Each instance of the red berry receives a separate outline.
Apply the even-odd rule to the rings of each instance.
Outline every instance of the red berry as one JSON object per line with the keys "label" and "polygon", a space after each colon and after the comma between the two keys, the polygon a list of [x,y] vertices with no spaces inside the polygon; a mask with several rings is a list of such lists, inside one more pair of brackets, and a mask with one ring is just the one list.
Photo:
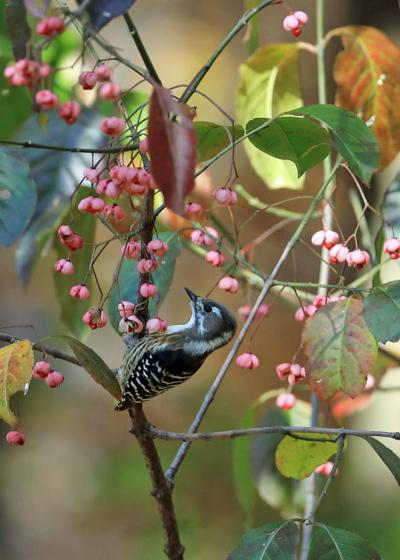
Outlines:
{"label": "red berry", "polygon": [[11,445],[18,446],[20,446],[24,445],[25,441],[25,437],[21,432],[17,431],[9,431],[6,435],[6,442]]}
{"label": "red berry", "polygon": [[52,368],[50,364],[46,361],[40,361],[36,362],[32,370],[32,375],[36,378],[41,379],[45,379],[49,374],[52,370]]}
{"label": "red berry", "polygon": [[62,384],[64,380],[64,376],[60,373],[56,371],[51,371],[45,380],[46,384],[51,388],[55,388]]}
{"label": "red berry", "polygon": [[236,365],[243,369],[256,369],[258,368],[260,364],[259,359],[255,354],[251,353],[241,353],[236,359]]}

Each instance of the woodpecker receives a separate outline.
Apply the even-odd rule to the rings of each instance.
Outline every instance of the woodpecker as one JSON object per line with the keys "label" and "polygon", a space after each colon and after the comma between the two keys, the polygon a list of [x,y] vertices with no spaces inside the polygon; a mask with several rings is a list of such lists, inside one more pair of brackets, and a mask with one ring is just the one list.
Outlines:
{"label": "woodpecker", "polygon": [[120,411],[130,408],[134,404],[139,404],[190,378],[201,366],[209,354],[228,343],[233,337],[236,327],[236,322],[233,316],[222,304],[196,295],[190,289],[184,288],[190,299],[191,311],[191,317],[187,323],[180,325],[172,325],[163,333],[146,334],[140,338],[132,335],[125,338],[125,342],[128,347],[124,355],[121,367],[117,371],[116,376],[123,392],[122,397],[117,404],[115,410]]}

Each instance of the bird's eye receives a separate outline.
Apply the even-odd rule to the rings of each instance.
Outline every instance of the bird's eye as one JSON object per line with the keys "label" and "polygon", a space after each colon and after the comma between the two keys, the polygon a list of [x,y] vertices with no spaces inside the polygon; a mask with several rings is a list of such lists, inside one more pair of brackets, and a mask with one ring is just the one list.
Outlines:
{"label": "bird's eye", "polygon": [[204,310],[206,313],[210,313],[212,310],[212,308],[209,304],[205,304],[204,306]]}

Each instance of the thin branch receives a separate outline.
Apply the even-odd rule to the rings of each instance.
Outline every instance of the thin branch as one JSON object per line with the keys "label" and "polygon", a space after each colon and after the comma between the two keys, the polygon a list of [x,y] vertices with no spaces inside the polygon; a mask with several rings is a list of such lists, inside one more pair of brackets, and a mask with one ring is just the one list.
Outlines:
{"label": "thin branch", "polygon": [[124,15],[124,19],[128,28],[130,34],[139,52],[148,72],[155,82],[161,85],[161,81],[153,64],[142,41],[139,33],[136,26],[127,11]]}
{"label": "thin branch", "polygon": [[139,146],[136,144],[132,144],[127,146],[123,146],[116,148],[83,148],[59,146],[38,143],[30,141],[16,141],[12,140],[0,139],[0,145],[10,145],[17,146],[28,149],[29,148],[43,149],[47,150],[65,152],[77,153],[104,154],[116,154],[118,153],[136,150]]}
{"label": "thin branch", "polygon": [[[335,165],[330,175],[312,201],[308,209],[293,235],[288,242],[283,251],[270,276],[265,282],[263,287],[249,315],[235,341],[226,359],[204,399],[188,431],[192,433],[196,431],[209,407],[214,399],[215,395],[227,372],[230,365],[234,358],[236,353],[244,339],[255,317],[259,307],[261,305],[269,291],[275,279],[291,251],[296,244],[310,219],[314,211],[336,173],[340,165],[340,158]],[[172,483],[175,476],[188,451],[190,444],[189,440],[182,444],[170,466],[166,474],[168,480]]]}
{"label": "thin branch", "polygon": [[[39,352],[43,352],[57,359],[60,359],[78,366],[82,366],[78,359],[74,356],[65,353],[53,348],[37,343],[32,343],[32,349]],[[23,340],[22,338],[10,335],[6,333],[0,333],[0,340],[5,342],[12,343]]]}
{"label": "thin branch", "polygon": [[129,410],[130,417],[132,421],[132,426],[130,431],[134,434],[141,448],[152,482],[152,494],[157,501],[163,529],[165,545],[164,550],[167,556],[171,560],[183,560],[184,548],[180,541],[179,532],[172,497],[172,490],[165,477],[158,453],[156,447],[152,438],[149,434],[149,425],[141,406],[137,406]]}
{"label": "thin branch", "polygon": [[331,484],[336,474],[338,468],[339,462],[342,456],[344,450],[345,438],[346,436],[340,433],[339,438],[338,449],[335,458],[334,463],[328,477],[317,501],[316,502],[312,511],[305,521],[306,525],[312,524],[316,513],[323,499],[326,495]]}
{"label": "thin branch", "polygon": [[[206,432],[178,432],[161,430],[153,426],[148,426],[148,432],[154,438],[159,439],[189,442],[198,441],[209,441],[225,439],[233,439],[239,437],[258,436],[272,434],[279,434],[291,436],[298,434],[310,434],[335,435],[339,438],[345,436],[366,437],[364,436],[379,437],[400,440],[400,432],[391,432],[375,430],[356,430],[344,428],[328,428],[305,426],[272,426],[220,431]],[[329,439],[330,443],[335,440]]]}

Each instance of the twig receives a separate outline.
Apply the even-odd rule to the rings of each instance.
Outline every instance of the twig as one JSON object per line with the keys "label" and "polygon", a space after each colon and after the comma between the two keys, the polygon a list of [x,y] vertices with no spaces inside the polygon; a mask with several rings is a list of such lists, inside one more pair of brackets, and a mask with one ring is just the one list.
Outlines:
{"label": "twig", "polygon": [[[44,352],[49,355],[57,359],[60,359],[78,366],[81,366],[81,364],[77,358],[73,356],[60,351],[54,348],[48,347],[44,345],[36,343],[32,343],[33,350],[40,352]],[[6,333],[0,333],[0,340],[6,342],[13,343],[17,341],[23,340],[22,338],[10,335]]]}
{"label": "twig", "polygon": [[310,514],[305,521],[305,525],[312,524],[317,510],[319,507],[324,497],[325,497],[338,469],[338,465],[343,453],[345,441],[345,435],[340,433],[339,438],[338,449],[335,458],[334,463],[328,477],[317,501],[314,506],[314,508]]}
{"label": "twig", "polygon": [[[234,357],[256,315],[258,309],[264,300],[270,289],[275,279],[291,251],[299,239],[309,220],[328,186],[335,175],[340,165],[340,160],[338,160],[333,169],[330,175],[312,201],[302,220],[298,226],[295,232],[286,245],[271,274],[265,282],[263,287],[249,315],[235,341],[226,359],[204,399],[188,431],[192,433],[196,431],[213,400],[218,389],[223,380]],[[168,481],[172,482],[179,468],[187,453],[191,442],[187,441],[181,445],[166,474]]]}
{"label": "twig", "polygon": [[142,41],[139,33],[135,25],[128,12],[124,13],[124,19],[127,25],[130,34],[139,52],[148,72],[155,82],[161,85],[161,81],[153,64]]}
{"label": "twig", "polygon": [[156,499],[158,504],[164,535],[165,544],[164,549],[167,556],[170,560],[183,560],[184,547],[181,545],[174,507],[172,499],[172,491],[164,475],[163,470],[157,450],[153,440],[149,434],[149,426],[141,406],[137,406],[129,410],[130,417],[132,421],[132,426],[130,431],[134,434],[141,448],[152,482],[152,494]]}
{"label": "twig", "polygon": [[[280,434],[292,436],[298,434],[308,434],[337,435],[339,440],[344,436],[366,437],[365,436],[388,438],[400,441],[400,432],[391,432],[375,430],[356,430],[345,428],[329,428],[305,426],[272,426],[220,431],[206,432],[178,432],[161,430],[152,425],[147,428],[149,433],[154,438],[166,440],[175,440],[187,442],[200,441],[209,441],[225,439],[233,439],[239,437],[258,436],[272,434]],[[335,440],[329,439],[330,443]]]}
{"label": "twig", "polygon": [[12,140],[0,139],[0,145],[9,145],[18,146],[26,149],[30,148],[39,149],[44,149],[54,151],[77,153],[104,154],[114,154],[123,152],[136,150],[139,146],[136,144],[132,144],[127,146],[123,146],[116,148],[83,148],[59,146],[50,145],[33,142],[29,140],[27,141],[16,141]]}

